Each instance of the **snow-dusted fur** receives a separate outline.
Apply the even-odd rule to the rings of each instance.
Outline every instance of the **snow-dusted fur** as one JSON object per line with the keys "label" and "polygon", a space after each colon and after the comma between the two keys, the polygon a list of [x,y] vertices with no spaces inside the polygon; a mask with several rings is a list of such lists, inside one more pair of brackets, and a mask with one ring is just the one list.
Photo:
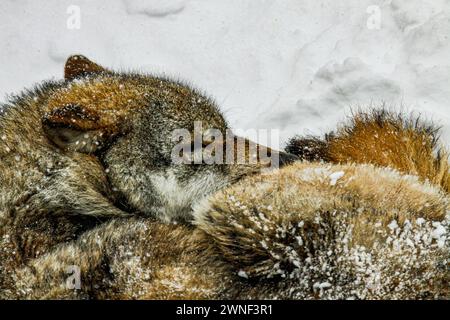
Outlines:
{"label": "snow-dusted fur", "polygon": [[[223,271],[224,266],[219,260],[215,260],[202,236],[191,227],[184,225],[164,224],[145,219],[130,218],[125,220],[118,219],[107,223],[91,231],[87,232],[76,242],[64,245],[48,254],[32,261],[24,267],[10,270],[9,286],[2,288],[0,294],[1,298],[59,299],[184,299],[215,298],[226,287],[227,279],[220,279],[228,273]],[[68,289],[67,280],[71,274],[69,267],[74,266],[79,267],[81,278],[81,290]]]}
{"label": "snow-dusted fur", "polygon": [[427,183],[420,183],[417,177],[402,175],[391,169],[376,168],[370,165],[342,165],[298,163],[271,174],[251,177],[217,194],[205,209],[197,213],[197,225],[214,239],[216,250],[246,278],[257,283],[272,283],[272,289],[260,295],[255,292],[247,296],[278,298],[323,298],[404,299],[448,297],[448,264],[449,253],[448,230],[448,198],[440,189]]}
{"label": "snow-dusted fur", "polygon": [[[260,164],[211,165],[201,164],[175,164],[171,157],[173,148],[177,142],[172,137],[173,130],[182,128],[193,130],[195,121],[201,121],[204,130],[214,128],[225,134],[228,126],[218,108],[212,100],[185,84],[167,79],[143,74],[110,71],[80,55],[69,57],[66,63],[64,80],[45,82],[10,99],[0,110],[0,237],[8,233],[17,248],[9,253],[4,246],[0,252],[0,261],[22,261],[39,256],[57,244],[76,239],[83,232],[112,217],[141,215],[167,221],[185,222],[192,219],[192,205],[204,197],[217,191],[243,176],[260,170]],[[4,273],[0,270],[0,287]]]}
{"label": "snow-dusted fur", "polygon": [[[192,134],[195,121],[201,121],[203,130],[214,128],[226,136],[228,125],[215,103],[211,99],[184,83],[150,75],[108,70],[80,55],[68,57],[64,70],[64,80],[45,82],[10,99],[0,110],[0,289],[8,287],[8,271],[53,250],[55,246],[77,239],[80,235],[111,218],[135,215],[167,222],[189,223],[192,218],[192,205],[246,175],[255,173],[268,164],[254,163],[215,164],[197,163],[175,164],[172,158],[172,151],[177,143],[172,136],[174,129],[186,129]],[[246,144],[244,154],[246,161],[250,158],[249,140]],[[239,147],[236,143],[228,149],[236,153]],[[282,163],[284,154],[292,162],[292,156],[279,152]]]}
{"label": "snow-dusted fur", "polygon": [[[351,298],[368,299],[449,299],[449,242],[448,163],[444,152],[439,149],[434,129],[384,113],[356,114],[350,125],[342,127],[324,141],[313,139],[300,141],[309,148],[298,155],[311,160],[323,160],[341,164],[299,162],[268,174],[251,176],[260,166],[173,166],[167,159],[173,144],[168,142],[170,129],[187,126],[200,118],[211,126],[228,127],[213,103],[188,87],[168,80],[133,74],[120,74],[109,71],[80,56],[69,58],[64,82],[49,82],[12,100],[1,116],[0,167],[0,298],[69,298],[154,299],[255,298],[317,299]],[[81,289],[69,289],[66,284],[73,266],[80,269]],[[151,218],[188,220],[194,207],[194,226],[167,224]],[[115,217],[134,213],[143,216],[105,221],[101,217]],[[249,176],[233,185],[226,186],[244,176]]]}
{"label": "snow-dusted fur", "polygon": [[443,147],[439,138],[440,128],[417,117],[394,112],[383,107],[367,111],[356,111],[347,122],[341,124],[336,131],[328,134],[322,139],[315,137],[295,137],[290,140],[286,148],[287,151],[297,155],[304,159],[312,161],[319,160],[336,163],[369,163],[379,166],[384,166],[396,169],[403,173],[417,175],[423,181],[427,180],[442,187],[445,191],[450,192],[450,175],[448,157],[448,151]]}
{"label": "snow-dusted fur", "polygon": [[[448,197],[437,187],[419,181],[417,177],[402,175],[391,169],[377,168],[371,165],[340,165],[305,163],[300,162],[268,174],[249,177],[222,191],[196,208],[196,227],[163,224],[146,220],[124,219],[111,222],[87,233],[74,243],[65,245],[19,269],[11,270],[10,287],[2,292],[9,297],[32,298],[147,298],[166,299],[183,298],[194,299],[217,298],[346,299],[419,299],[449,298],[448,287],[449,232]],[[80,266],[82,281],[80,290],[66,289],[67,267],[72,265]]]}

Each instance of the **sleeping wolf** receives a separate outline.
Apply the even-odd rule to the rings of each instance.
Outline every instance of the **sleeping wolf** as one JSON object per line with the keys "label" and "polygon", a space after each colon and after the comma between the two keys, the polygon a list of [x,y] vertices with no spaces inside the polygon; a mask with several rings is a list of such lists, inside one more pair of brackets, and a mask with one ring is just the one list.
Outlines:
{"label": "sleeping wolf", "polygon": [[[81,233],[108,218],[134,214],[157,218],[164,221],[190,221],[192,204],[247,174],[257,171],[264,165],[260,162],[235,164],[174,163],[171,158],[176,143],[171,134],[175,129],[183,128],[189,132],[193,132],[195,122],[201,122],[203,130],[215,129],[225,133],[229,126],[213,101],[197,91],[182,83],[159,77],[134,73],[119,73],[108,70],[77,54],[66,61],[64,80],[45,82],[12,98],[0,108],[0,233],[7,231],[16,249],[12,250],[19,260],[37,256],[54,244],[74,239]],[[287,154],[268,151],[281,156],[281,162],[290,158]],[[249,151],[244,156],[251,157]]]}

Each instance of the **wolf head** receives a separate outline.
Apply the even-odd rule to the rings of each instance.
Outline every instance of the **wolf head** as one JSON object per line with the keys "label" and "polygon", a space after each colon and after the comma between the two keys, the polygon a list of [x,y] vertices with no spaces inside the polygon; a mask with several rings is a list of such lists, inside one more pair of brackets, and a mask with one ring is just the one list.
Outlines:
{"label": "wolf head", "polygon": [[[230,136],[228,124],[213,101],[185,84],[158,77],[133,73],[117,73],[106,69],[82,56],[69,57],[65,66],[65,86],[56,90],[47,101],[43,125],[44,130],[52,141],[65,152],[82,152],[98,157],[103,164],[112,187],[130,210],[158,216],[164,220],[189,220],[192,204],[245,175],[255,172],[274,163],[262,163],[260,157],[250,162],[252,154],[249,141],[243,141],[243,162],[231,161],[205,161],[201,156],[207,151],[217,159],[225,159],[227,155],[235,156],[241,144],[235,143],[238,137]],[[295,158],[267,149],[267,155],[276,160],[279,156],[281,165]],[[255,144],[254,152],[262,151],[262,147]],[[213,139],[214,148],[207,148]],[[215,131],[214,137],[208,135]],[[218,139],[217,133],[223,137]]]}

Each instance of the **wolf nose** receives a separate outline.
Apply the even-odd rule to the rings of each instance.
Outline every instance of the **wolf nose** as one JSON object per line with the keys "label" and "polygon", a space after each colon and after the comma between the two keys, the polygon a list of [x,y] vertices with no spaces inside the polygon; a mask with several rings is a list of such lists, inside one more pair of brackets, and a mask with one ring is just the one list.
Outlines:
{"label": "wolf nose", "polygon": [[299,160],[301,159],[297,156],[289,153],[283,152],[279,152],[279,166],[281,167],[289,164],[294,162],[295,161]]}

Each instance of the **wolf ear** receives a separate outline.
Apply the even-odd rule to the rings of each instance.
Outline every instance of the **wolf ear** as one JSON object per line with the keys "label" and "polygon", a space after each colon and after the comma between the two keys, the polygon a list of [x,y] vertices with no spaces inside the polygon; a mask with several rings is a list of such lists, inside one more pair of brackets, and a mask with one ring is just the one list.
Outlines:
{"label": "wolf ear", "polygon": [[111,128],[102,127],[99,121],[99,116],[88,111],[78,105],[69,104],[45,114],[42,120],[43,128],[48,138],[63,150],[75,151],[85,153],[92,153],[103,147],[107,140],[114,135]]}
{"label": "wolf ear", "polygon": [[83,55],[71,55],[67,60],[65,66],[64,72],[64,76],[65,80],[72,80],[76,78],[81,77],[92,74],[109,73],[110,71],[95,63],[91,61]]}

